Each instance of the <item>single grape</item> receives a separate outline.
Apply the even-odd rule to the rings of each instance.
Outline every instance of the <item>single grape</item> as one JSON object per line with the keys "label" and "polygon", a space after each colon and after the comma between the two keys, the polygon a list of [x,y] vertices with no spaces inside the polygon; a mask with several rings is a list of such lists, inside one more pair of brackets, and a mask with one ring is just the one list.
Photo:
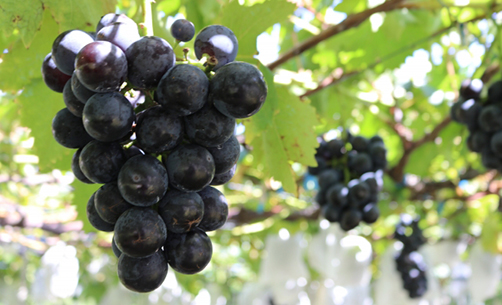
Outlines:
{"label": "single grape", "polygon": [[502,103],[502,80],[498,80],[490,85],[488,89],[488,101],[492,103],[496,103],[498,104]]}
{"label": "single grape", "polygon": [[113,236],[112,240],[111,247],[114,254],[117,258],[121,258],[120,257],[122,253],[118,248],[115,242],[115,238]]}
{"label": "single grape", "polygon": [[186,134],[192,142],[196,143],[205,147],[214,147],[222,145],[232,137],[235,127],[235,119],[226,116],[221,113],[211,104],[207,103],[202,109],[184,118]]}
{"label": "single grape", "polygon": [[159,203],[158,211],[166,225],[167,230],[170,232],[181,234],[192,230],[199,225],[204,215],[204,203],[201,197],[196,193],[187,193],[172,189],[174,190],[169,190]]}
{"label": "single grape", "polygon": [[354,207],[358,207],[363,205],[366,204],[369,199],[371,193],[370,186],[365,182],[364,182],[357,180],[353,180],[348,184],[349,190],[349,201]]}
{"label": "single grape", "polygon": [[347,231],[348,231],[358,226],[360,222],[362,219],[362,214],[359,210],[352,208],[353,209],[349,209],[342,211],[340,218],[340,226],[342,230]]}
{"label": "single grape", "polygon": [[170,29],[171,35],[176,39],[183,42],[187,42],[189,41],[194,37],[195,33],[195,28],[192,22],[189,21],[185,19],[179,19],[175,21],[174,21]]}
{"label": "single grape", "polygon": [[54,41],[52,47],[52,57],[58,69],[62,72],[68,75],[72,75],[75,68],[75,61],[77,54],[83,47],[93,42],[93,38],[87,33],[79,30],[69,30],[60,34]]}
{"label": "single grape", "polygon": [[502,130],[502,120],[499,119],[502,117],[502,109],[497,105],[489,105],[482,108],[479,114],[478,119],[478,124],[481,130],[488,132],[494,132]]}
{"label": "single grape", "polygon": [[143,293],[152,291],[161,286],[167,276],[168,266],[165,256],[160,250],[152,255],[140,258],[131,257],[123,254],[119,258],[117,267],[119,279],[124,286],[130,290]]}
{"label": "single grape", "polygon": [[349,189],[342,183],[337,183],[333,185],[332,185],[328,188],[327,189],[325,195],[325,200],[330,204],[336,207],[341,208],[345,207],[348,203],[348,201]]}
{"label": "single grape", "polygon": [[479,100],[481,92],[483,88],[483,83],[480,79],[476,79],[470,80],[471,79],[466,79],[461,83],[461,87],[459,91],[459,95],[464,99],[466,100],[471,99]]}
{"label": "single grape", "polygon": [[41,71],[43,79],[46,85],[52,90],[58,92],[62,93],[65,85],[71,77],[71,76],[64,73],[59,70],[54,62],[52,58],[52,53],[48,53],[43,62]]}
{"label": "single grape", "polygon": [[96,191],[94,200],[96,210],[100,217],[105,221],[112,224],[115,224],[120,215],[127,210],[132,207],[121,195],[116,182],[112,182],[103,185]]}
{"label": "single grape", "polygon": [[478,127],[478,117],[482,109],[482,105],[473,99],[469,99],[460,104],[460,108],[457,114],[459,121],[468,126],[469,130],[476,130]]}
{"label": "single grape", "polygon": [[103,16],[102,16],[96,28],[96,33],[97,33],[104,27],[110,25],[114,23],[125,23],[133,27],[137,27],[136,23],[130,18],[123,14],[122,14],[109,13]]}
{"label": "single grape", "polygon": [[52,122],[52,132],[55,139],[59,144],[67,148],[80,148],[84,146],[92,140],[92,138],[85,130],[81,118],[77,117],[70,112],[67,108],[63,108],[57,113]]}
{"label": "single grape", "polygon": [[139,31],[135,23],[133,26],[128,23],[115,22],[106,26],[99,30],[96,34],[97,41],[106,41],[110,42],[118,47],[125,53],[128,48],[135,42],[140,39]]}
{"label": "single grape", "polygon": [[214,176],[215,167],[213,157],[204,147],[194,144],[185,144],[177,147],[168,157],[164,159],[164,163],[167,169],[169,178],[169,182],[171,186],[181,191],[188,192],[198,192],[210,184]]}
{"label": "single grape", "polygon": [[325,144],[324,153],[324,157],[328,159],[337,158],[341,158],[346,152],[345,143],[343,140],[339,139],[335,139],[331,140]]}
{"label": "single grape", "polygon": [[328,203],[327,196],[327,194],[326,196],[328,190],[324,188],[319,188],[319,189],[314,199],[316,203],[320,206],[323,206],[327,204]]}
{"label": "single grape", "polygon": [[107,222],[102,219],[97,212],[95,208],[94,201],[95,203],[95,193],[93,193],[89,199],[87,204],[86,211],[87,217],[89,221],[90,224],[96,229],[100,231],[109,232],[115,231],[114,230],[114,225]]}
{"label": "single grape", "polygon": [[378,219],[380,215],[380,211],[375,203],[370,203],[366,205],[365,205],[362,212],[362,220],[368,224],[374,223]]}
{"label": "single grape", "polygon": [[211,259],[212,255],[212,246],[211,241],[204,231],[197,229],[187,233],[181,234],[169,234],[164,247],[167,259],[170,266],[177,272],[185,274],[194,274],[200,272],[207,266]]}
{"label": "single grape", "polygon": [[348,166],[349,170],[355,174],[356,176],[360,176],[365,173],[371,171],[373,168],[373,159],[369,154],[365,153],[355,153],[357,154],[350,155],[348,161]]}
{"label": "single grape", "polygon": [[151,155],[137,155],[127,160],[120,170],[118,177],[118,187],[123,198],[128,202],[136,206],[147,207],[157,203],[166,193],[168,186],[168,177],[166,169],[160,161]]}
{"label": "single grape", "polygon": [[343,173],[336,169],[334,169],[330,168],[332,169],[327,169],[320,173],[318,177],[318,181],[320,188],[323,188],[328,189],[330,186],[342,181],[343,177]]}
{"label": "single grape", "polygon": [[127,76],[127,60],[123,51],[118,47],[107,41],[98,41],[88,44],[79,51],[75,60],[75,66],[76,74],[82,84],[90,90],[98,92],[106,92],[117,91],[125,80]]}
{"label": "single grape", "polygon": [[195,37],[194,45],[194,49],[197,59],[201,59],[204,54],[214,57],[217,61],[217,63],[213,69],[215,71],[226,64],[234,61],[238,52],[238,43],[237,39],[232,31],[226,27],[221,25],[210,25],[201,30]]}
{"label": "single grape", "polygon": [[95,182],[93,182],[86,177],[81,170],[79,164],[79,159],[82,148],[78,148],[80,149],[76,150],[72,158],[71,169],[75,177],[80,181],[87,184],[92,184]]}
{"label": "single grape", "polygon": [[469,147],[471,151],[481,153],[484,148],[490,146],[490,142],[492,137],[492,134],[487,133],[481,130],[477,130],[475,131],[469,135],[468,140],[468,145],[470,141],[470,143]]}
{"label": "single grape", "polygon": [[219,174],[215,174],[214,177],[211,182],[210,185],[216,186],[217,185],[221,185],[225,184],[231,180],[235,174],[236,169],[237,165],[234,165],[229,171]]}
{"label": "single grape", "polygon": [[126,255],[133,257],[144,257],[152,255],[159,250],[166,240],[167,232],[164,222],[158,213],[150,208],[132,207],[121,214],[115,224],[114,236],[117,247]]}
{"label": "single grape", "polygon": [[202,220],[197,227],[205,231],[212,231],[221,228],[225,223],[227,219],[228,215],[228,203],[224,195],[220,191],[215,188],[209,186],[197,193],[202,197],[204,212]]}
{"label": "single grape", "polygon": [[84,109],[84,104],[82,104],[74,94],[71,88],[71,82],[67,82],[63,90],[63,100],[65,104],[67,109],[74,115],[78,117],[82,117],[83,107]]}
{"label": "single grape", "polygon": [[85,104],[82,117],[84,126],[87,132],[95,139],[104,142],[110,142],[119,140],[128,134],[135,119],[135,113],[130,102],[124,96],[117,92],[108,92],[106,93],[98,93],[92,96]]}
{"label": "single grape", "polygon": [[151,36],[145,36],[131,44],[129,48],[125,51],[128,63],[128,80],[135,88],[149,89],[156,88],[158,85],[161,79],[168,70],[175,66],[176,58],[173,50],[170,44],[165,40],[159,37]]}
{"label": "single grape", "polygon": [[340,208],[332,204],[328,203],[322,207],[321,212],[325,219],[332,223],[335,222],[339,221],[341,210]]}
{"label": "single grape", "polygon": [[369,154],[371,157],[372,162],[373,166],[372,169],[374,170],[385,169],[387,165],[387,157],[386,159],[387,150],[383,142],[375,142],[377,143],[372,143],[369,147]]}
{"label": "single grape", "polygon": [[161,79],[156,91],[157,97],[155,100],[167,110],[179,116],[187,116],[201,109],[206,103],[208,97],[209,87],[209,81],[205,73],[199,68],[195,66],[187,64],[178,64],[168,71]]}
{"label": "single grape", "polygon": [[74,94],[78,99],[81,103],[85,104],[89,98],[93,96],[93,95],[97,93],[91,90],[90,90],[81,83],[76,75],[75,70],[71,78],[71,87]]}
{"label": "single grape", "polygon": [[351,141],[352,149],[357,151],[359,153],[363,152],[367,152],[369,149],[369,139],[366,138],[361,136],[356,136],[351,139]]}
{"label": "single grape", "polygon": [[489,169],[501,169],[502,171],[502,160],[492,151],[490,147],[486,147],[482,150],[481,155],[481,159],[483,166],[484,166]]}
{"label": "single grape", "polygon": [[103,184],[111,182],[117,179],[120,170],[126,159],[123,149],[117,142],[100,142],[95,140],[88,143],[82,150],[79,160],[79,166],[86,177],[96,183],[101,183]]}
{"label": "single grape", "polygon": [[158,105],[150,108],[138,115],[137,123],[135,128],[136,138],[136,144],[148,153],[161,153],[173,149],[183,141],[184,128],[183,120],[179,117],[175,116],[171,113],[164,110],[165,109]]}
{"label": "single grape", "polygon": [[213,157],[215,164],[215,174],[220,174],[229,171],[237,162],[239,158],[240,154],[240,144],[235,136],[231,136],[229,140],[228,140],[220,146],[212,147],[207,147],[208,151],[210,152]]}
{"label": "single grape", "polygon": [[232,62],[220,68],[213,77],[210,82],[210,91],[209,100],[213,102],[215,107],[222,113],[233,118],[245,118],[254,115],[262,106],[265,102],[267,94],[267,86],[262,74],[255,66],[244,62]]}

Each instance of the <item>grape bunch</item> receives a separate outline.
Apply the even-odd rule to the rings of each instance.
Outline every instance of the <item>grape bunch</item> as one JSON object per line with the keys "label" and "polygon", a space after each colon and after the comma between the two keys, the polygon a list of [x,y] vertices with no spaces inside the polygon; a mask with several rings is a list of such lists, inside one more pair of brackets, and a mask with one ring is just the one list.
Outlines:
{"label": "grape bunch", "polygon": [[223,226],[228,216],[228,203],[223,194],[212,186],[225,184],[233,177],[240,152],[240,145],[234,134],[236,119],[251,117],[265,104],[267,86],[260,71],[253,65],[235,60],[238,48],[237,39],[231,30],[221,25],[211,25],[201,30],[196,36],[193,24],[187,20],[177,20],[171,27],[172,36],[179,42],[189,41],[195,36],[195,56],[199,61],[189,60],[186,50],[184,59],[177,60],[172,46],[164,39],[154,36],[140,36],[136,23],[125,15],[111,13],[102,17],[94,34],[74,29],[61,33],[54,41],[52,49],[43,62],[42,73],[45,82],[50,89],[62,93],[65,107],[58,112],[52,122],[53,136],[60,145],[75,150],[71,165],[75,177],[85,183],[98,183],[103,185],[87,200],[87,216],[92,226],[101,231],[113,232],[112,249],[118,259],[118,278],[128,289],[139,292],[149,292],[159,287],[167,275],[168,265],[178,273],[193,274],[201,271],[209,264],[212,254],[212,244],[206,232],[215,230]]}
{"label": "grape bunch", "polygon": [[400,223],[396,227],[394,238],[401,242],[403,246],[401,250],[395,258],[397,269],[400,274],[403,281],[403,286],[405,290],[407,290],[410,298],[418,298],[424,295],[427,290],[427,284],[426,271],[427,267],[421,254],[416,250],[427,241],[418,225],[419,219],[413,219],[408,215],[402,215]]}
{"label": "grape bunch", "polygon": [[383,185],[383,171],[387,165],[386,154],[386,148],[381,136],[374,136],[370,139],[360,136],[352,136],[349,132],[347,141],[336,138],[326,142],[323,137],[319,138],[320,145],[317,149],[315,157],[319,166],[307,168],[309,173],[318,177],[319,189],[315,199],[321,208],[321,213],[329,222],[339,222],[342,229],[346,231],[353,229],[362,221],[370,224],[375,222],[380,214],[378,206],[378,194],[381,190]]}
{"label": "grape bunch", "polygon": [[467,126],[469,131],[469,135],[466,142],[469,150],[481,154],[482,165],[489,169],[495,169],[502,172],[502,122],[500,118],[502,115],[502,80],[497,81],[489,86],[486,99],[482,101],[481,92],[483,88],[483,82],[478,79],[468,80],[462,82],[459,92],[459,100],[452,105],[450,113],[452,120]]}

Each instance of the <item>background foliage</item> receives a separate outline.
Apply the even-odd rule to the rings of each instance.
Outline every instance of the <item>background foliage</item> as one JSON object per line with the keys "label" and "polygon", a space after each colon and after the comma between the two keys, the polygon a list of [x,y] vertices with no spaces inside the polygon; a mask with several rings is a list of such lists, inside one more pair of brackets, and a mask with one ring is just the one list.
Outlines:
{"label": "background foliage", "polygon": [[[300,232],[307,242],[320,233],[319,213],[312,198],[315,193],[315,181],[306,174],[306,166],[314,166],[318,135],[325,132],[340,136],[342,129],[369,137],[379,133],[387,145],[389,164],[379,205],[383,216],[372,226],[362,225],[349,234],[362,236],[371,242],[374,252],[373,279],[380,277],[378,265],[383,254],[392,244],[392,234],[400,212],[422,217],[421,225],[432,246],[447,241],[462,241],[468,246],[463,258],[467,259],[472,245],[479,240],[484,250],[493,255],[502,254],[502,222],[497,211],[501,184],[498,172],[486,171],[477,155],[468,151],[465,142],[468,133],[465,127],[450,122],[449,107],[457,100],[460,83],[467,78],[483,78],[488,84],[500,78],[499,61],[501,51],[502,2],[494,0],[346,0],[342,1],[310,0],[158,0],[152,4],[154,33],[175,45],[168,29],[174,18],[187,17],[198,30],[210,24],[222,24],[233,30],[239,41],[238,60],[256,64],[264,74],[269,87],[267,102],[258,114],[242,121],[244,149],[236,176],[223,190],[231,203],[231,213],[227,226],[211,236],[215,246],[214,256],[209,269],[196,276],[176,276],[184,292],[196,295],[202,288],[213,287],[233,305],[245,283],[258,279],[266,239],[285,229],[292,235]],[[48,89],[41,78],[40,67],[56,36],[63,31],[75,28],[92,31],[101,16],[109,12],[125,13],[139,23],[143,21],[145,3],[134,0],[0,0],[0,142],[0,241],[5,247],[0,248],[0,269],[5,287],[24,287],[26,294],[16,299],[34,302],[32,286],[44,264],[39,258],[48,248],[61,242],[74,246],[80,263],[78,301],[96,304],[117,285],[113,257],[103,262],[110,254],[110,235],[94,232],[85,218],[85,206],[90,195],[99,187],[74,181],[69,170],[73,152],[56,144],[52,137],[51,122],[56,112],[64,106],[61,96]],[[309,267],[309,281],[319,280],[319,274]],[[176,48],[177,55],[182,56],[182,48]],[[183,46],[192,49],[193,41]],[[142,302],[138,295],[130,299]]]}

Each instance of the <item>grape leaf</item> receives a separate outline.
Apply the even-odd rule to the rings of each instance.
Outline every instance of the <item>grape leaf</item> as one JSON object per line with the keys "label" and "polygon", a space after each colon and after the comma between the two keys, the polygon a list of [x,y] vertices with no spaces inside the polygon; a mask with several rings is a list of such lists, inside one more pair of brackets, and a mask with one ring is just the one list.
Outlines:
{"label": "grape leaf", "polygon": [[266,66],[260,65],[260,69],[263,73],[268,86],[267,100],[258,113],[251,118],[243,121],[246,127],[246,139],[253,147],[253,154],[259,163],[264,164],[264,170],[266,174],[281,182],[286,191],[297,194],[295,176],[289,161],[297,162],[307,165],[315,166],[315,149],[318,145],[315,132],[313,127],[318,123],[314,108],[309,104],[290,93],[286,88],[274,85],[273,74]]}
{"label": "grape leaf", "polygon": [[222,24],[231,29],[237,37],[239,44],[239,48],[237,60],[242,60],[249,61],[256,53],[256,37],[260,34],[276,23],[283,22],[289,15],[293,13],[296,8],[295,4],[282,0],[275,0],[249,6],[245,6],[239,5],[239,1],[232,1],[223,8]]}
{"label": "grape leaf", "polygon": [[86,184],[76,180],[72,185],[74,188],[73,197],[74,195],[72,204],[76,206],[76,209],[78,214],[77,219],[82,221],[84,225],[83,226],[83,230],[86,232],[97,231],[89,222],[87,216],[87,204],[89,199],[93,193],[99,189],[103,185],[99,184]]}
{"label": "grape leaf", "polygon": [[36,33],[42,22],[43,14],[43,3],[39,0],[26,0],[22,1],[14,0],[3,0],[0,4],[0,29],[3,29],[4,36],[10,36],[15,29],[18,29],[22,40],[25,47],[29,47]]}
{"label": "grape leaf", "polygon": [[481,234],[481,242],[483,249],[491,253],[497,254],[500,253],[498,246],[498,242],[501,231],[501,227],[500,222],[501,220],[500,213],[489,213],[487,217],[483,223],[483,226]]}
{"label": "grape leaf", "polygon": [[367,1],[365,0],[344,0],[339,4],[334,7],[334,11],[344,12],[348,14],[352,14],[357,13],[363,11],[368,8],[367,7]]}
{"label": "grape leaf", "polygon": [[102,16],[106,14],[115,12],[115,7],[117,0],[87,0],[83,1],[79,0],[43,0],[45,7],[50,10],[54,18],[59,25],[59,31],[61,32],[66,30],[78,28],[79,29],[84,29],[87,27],[94,29]]}

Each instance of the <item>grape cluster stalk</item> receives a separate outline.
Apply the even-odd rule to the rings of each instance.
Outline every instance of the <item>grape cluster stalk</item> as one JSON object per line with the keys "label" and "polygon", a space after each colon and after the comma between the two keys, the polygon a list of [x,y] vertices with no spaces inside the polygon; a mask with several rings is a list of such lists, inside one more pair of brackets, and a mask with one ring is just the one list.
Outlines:
{"label": "grape cluster stalk", "polygon": [[113,232],[112,249],[118,259],[118,277],[124,286],[135,292],[149,292],[159,287],[167,276],[168,266],[180,273],[193,274],[201,271],[210,263],[213,244],[205,232],[217,230],[225,224],[228,216],[228,203],[224,195],[213,186],[222,185],[230,181],[235,173],[241,147],[234,134],[236,119],[248,118],[258,112],[266,100],[267,87],[262,74],[253,64],[235,61],[238,49],[237,39],[231,30],[221,25],[209,25],[196,35],[194,25],[188,20],[177,20],[171,27],[171,32],[177,43],[190,41],[195,35],[194,52],[199,62],[184,59],[177,61],[173,47],[164,39],[154,36],[140,36],[137,24],[126,15],[109,13],[101,18],[93,34],[76,29],[63,32],[54,41],[51,52],[45,57],[42,66],[42,75],[47,86],[54,91],[62,93],[65,107],[56,114],[52,123],[53,136],[60,145],[75,150],[71,165],[75,177],[85,183],[103,184],[88,200],[87,217],[93,227],[104,232]]}
{"label": "grape cluster stalk", "polygon": [[378,195],[383,186],[383,171],[387,164],[386,155],[387,151],[383,140],[379,135],[368,139],[362,136],[352,136],[349,132],[346,140],[336,138],[326,142],[322,136],[318,138],[320,143],[315,156],[318,166],[308,168],[309,174],[318,176],[319,190],[314,200],[321,206],[321,215],[330,222],[339,222],[342,229],[348,231],[358,226],[361,220],[369,224],[376,222],[380,214],[378,206]]}
{"label": "grape cluster stalk", "polygon": [[418,251],[421,246],[427,242],[421,231],[418,225],[419,219],[414,219],[409,215],[402,215],[400,223],[396,227],[394,238],[402,243],[402,248],[395,258],[397,271],[399,272],[403,281],[403,288],[408,291],[409,298],[418,298],[423,296],[427,291],[428,284],[426,275],[427,267],[423,257]]}

